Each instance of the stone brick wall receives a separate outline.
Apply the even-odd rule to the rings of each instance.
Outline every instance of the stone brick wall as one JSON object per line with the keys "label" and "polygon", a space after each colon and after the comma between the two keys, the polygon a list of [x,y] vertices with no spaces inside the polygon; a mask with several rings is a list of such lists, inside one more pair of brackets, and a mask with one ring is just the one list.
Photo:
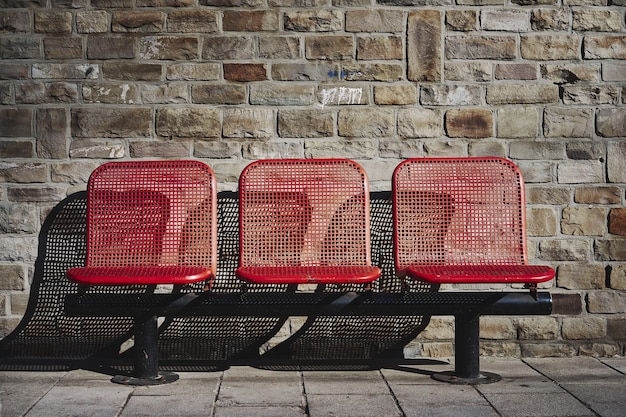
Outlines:
{"label": "stone brick wall", "polygon": [[[348,156],[364,164],[374,189],[389,189],[392,170],[404,157],[494,155],[510,158],[521,166],[527,182],[529,243],[533,261],[553,265],[559,271],[551,291],[581,293],[584,301],[582,317],[487,318],[483,319],[484,352],[499,355],[613,355],[626,353],[626,37],[625,0],[0,0],[0,334],[5,335],[17,324],[26,307],[41,224],[49,210],[68,194],[84,189],[90,171],[107,160],[134,158],[199,158],[214,167],[222,189],[234,189],[242,167],[256,158]],[[428,330],[408,348],[413,353],[439,356],[451,353],[452,320],[435,317]]]}

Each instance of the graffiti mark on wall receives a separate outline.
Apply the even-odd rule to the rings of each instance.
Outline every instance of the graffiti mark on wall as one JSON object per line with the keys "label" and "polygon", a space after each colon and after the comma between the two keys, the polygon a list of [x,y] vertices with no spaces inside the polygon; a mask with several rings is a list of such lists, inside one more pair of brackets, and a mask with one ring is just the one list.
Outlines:
{"label": "graffiti mark on wall", "polygon": [[360,88],[335,87],[328,89],[321,89],[321,102],[322,106],[330,105],[353,104],[360,104],[361,102],[363,90]]}

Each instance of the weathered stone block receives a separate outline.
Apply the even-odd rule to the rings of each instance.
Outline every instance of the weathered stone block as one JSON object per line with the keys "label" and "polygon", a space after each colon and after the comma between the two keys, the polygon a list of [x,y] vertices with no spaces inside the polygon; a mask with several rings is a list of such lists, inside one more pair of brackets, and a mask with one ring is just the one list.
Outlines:
{"label": "weathered stone block", "polygon": [[313,104],[315,97],[315,91],[314,86],[307,84],[279,83],[271,84],[255,84],[250,87],[250,104],[257,105],[284,106],[303,106]]}
{"label": "weathered stone block", "polygon": [[377,152],[377,147],[375,141],[364,139],[366,140],[348,140],[327,142],[322,140],[311,141],[307,142],[304,151],[305,158],[327,158],[344,157],[354,159],[370,159],[375,157]]}
{"label": "weathered stone block", "polygon": [[608,229],[609,233],[622,236],[626,236],[626,208],[611,208],[609,215],[609,224]]}
{"label": "weathered stone block", "polygon": [[581,9],[577,10],[573,10],[572,15],[573,19],[572,24],[572,29],[576,31],[587,32],[617,32],[621,31],[621,26],[622,18],[620,13],[616,10]]}
{"label": "weathered stone block", "polygon": [[243,146],[243,154],[244,158],[254,160],[265,159],[302,158],[303,150],[301,144],[291,143],[257,142],[254,142],[252,143],[248,143]]}
{"label": "weathered stone block", "polygon": [[82,138],[98,138],[102,137],[113,138],[136,137],[149,137],[151,133],[152,115],[151,109],[142,107],[84,107],[72,109],[71,117],[71,124],[72,136]]}
{"label": "weathered stone block", "polygon": [[593,291],[588,293],[587,298],[587,312],[594,314],[613,314],[626,313],[626,293],[613,292],[609,291]]}
{"label": "weathered stone block", "polygon": [[22,108],[9,108],[5,107],[0,109],[0,137],[30,137],[32,134],[32,117],[33,113],[32,109]]}
{"label": "weathered stone block", "polygon": [[604,137],[626,137],[626,107],[621,107],[619,108],[607,108],[598,110],[596,116],[596,129],[598,134]]}
{"label": "weathered stone block", "polygon": [[277,63],[272,65],[271,70],[271,79],[278,81],[325,81],[333,77],[337,77],[342,73],[338,64],[319,63],[308,63],[304,64],[296,63]]}
{"label": "weathered stone block", "polygon": [[139,39],[139,58],[149,60],[154,59],[165,60],[187,61],[199,59],[199,38],[188,36],[148,36]]}
{"label": "weathered stone block", "polygon": [[546,31],[550,30],[555,31],[564,31],[568,29],[569,25],[571,12],[569,8],[562,8],[554,9],[542,8],[540,9],[535,9],[531,11],[531,16],[530,20],[532,29],[536,31]]}
{"label": "weathered stone block", "polygon": [[244,104],[246,101],[246,87],[243,85],[225,84],[202,84],[192,86],[191,98],[193,103],[202,104]]}
{"label": "weathered stone block", "polygon": [[591,138],[593,133],[593,117],[594,113],[593,109],[581,108],[570,108],[550,107],[545,109],[544,114],[544,135],[547,137],[570,137]]}
{"label": "weathered stone block", "polygon": [[465,156],[467,152],[466,145],[463,144],[462,141],[454,140],[429,140],[424,142],[423,146],[424,150],[424,155],[430,157],[444,157]]}
{"label": "weathered stone block", "polygon": [[599,81],[600,66],[596,63],[590,64],[564,63],[558,63],[556,64],[540,64],[540,70],[542,79],[552,81],[558,84],[570,84],[582,81]]}
{"label": "weathered stone block", "polygon": [[484,316],[480,318],[480,338],[485,339],[498,340],[515,339],[517,335],[516,329],[511,318],[505,317]]}
{"label": "weathered stone block", "polygon": [[163,104],[189,103],[189,94],[187,85],[180,83],[170,83],[166,84],[151,85],[147,84],[141,86],[141,97],[144,104],[152,104],[154,103]]}
{"label": "weathered stone block", "polygon": [[[23,204],[0,204],[0,232],[5,233],[35,233],[40,229],[39,220],[39,212],[35,206]],[[2,288],[2,278],[0,278],[0,289],[11,289],[9,288]],[[1,178],[4,170],[0,165],[0,176]]]}
{"label": "weathered stone block", "polygon": [[118,141],[111,141],[87,139],[73,139],[70,148],[70,157],[75,158],[113,159],[122,158],[126,155],[124,144]]}
{"label": "weathered stone block", "polygon": [[476,11],[468,9],[454,9],[452,10],[447,10],[445,16],[446,29],[454,31],[473,31],[477,29],[477,17],[478,15]]}
{"label": "weathered stone block", "polygon": [[180,107],[175,107],[171,108],[162,108],[157,110],[156,119],[156,132],[158,136],[173,138],[196,138],[219,137],[221,132],[219,116],[219,110],[212,108]]}
{"label": "weathered stone block", "polygon": [[[615,183],[622,183],[626,182],[626,142],[622,140],[617,140],[619,141],[609,143],[607,146],[607,165],[608,181]],[[603,116],[608,117],[610,113]],[[606,124],[610,123],[607,119]]]}
{"label": "weathered stone block", "polygon": [[[517,45],[515,37],[511,36],[506,36],[469,35],[467,36],[447,36],[445,40],[445,53],[447,59],[466,59],[470,60],[483,59],[514,60],[517,56]],[[427,81],[439,81],[437,80],[424,80]]]}
{"label": "weathered stone block", "polygon": [[594,85],[576,86],[563,86],[563,100],[564,104],[587,105],[598,105],[603,104],[618,105],[619,89],[617,86],[607,86],[599,84]]}
{"label": "weathered stone block", "polygon": [[35,59],[40,58],[40,39],[30,38],[12,37],[10,38],[0,38],[0,59],[6,60],[15,59]]}
{"label": "weathered stone block", "polygon": [[343,25],[344,14],[338,10],[328,9],[319,9],[315,10],[290,10],[284,13],[283,18],[285,31],[306,32],[336,32],[341,30]]}
{"label": "weathered stone block", "polygon": [[492,156],[507,157],[507,152],[505,146],[505,144],[500,141],[485,141],[474,141],[468,144],[468,156]]}
{"label": "weathered stone block", "polygon": [[82,97],[85,102],[90,103],[121,104],[132,104],[139,103],[140,94],[137,85],[125,83],[101,83],[93,84],[83,84],[82,93]]}
{"label": "weathered stone block", "polygon": [[[54,187],[50,186],[43,186],[39,185],[35,187],[25,185],[22,187],[9,187],[7,192],[8,200],[14,202],[57,202],[62,200],[66,195],[65,188]],[[19,243],[15,240],[15,245],[10,246],[17,251],[24,250],[24,253],[29,253],[30,251],[25,251],[24,248],[20,248]],[[37,248],[36,243],[32,248]]]}
{"label": "weathered stone block", "polygon": [[[626,265],[622,264],[616,264],[610,272],[610,288],[621,290],[626,290]],[[626,331],[623,335],[626,340]],[[626,319],[624,323],[626,325]]]}
{"label": "weathered stone block", "polygon": [[28,33],[30,30],[30,15],[28,11],[16,10],[4,10],[0,12],[0,33],[6,34],[11,33]]}
{"label": "weathered stone block", "polygon": [[194,143],[194,149],[193,153],[194,157],[200,158],[223,159],[239,158],[242,154],[241,144],[236,142],[224,142],[201,140],[196,140]]}
{"label": "weathered stone block", "polygon": [[72,30],[72,13],[68,11],[56,11],[52,12],[44,11],[34,13],[34,29],[36,33],[61,34],[69,34]]}
{"label": "weathered stone block", "polygon": [[447,135],[451,137],[482,138],[493,136],[493,115],[490,110],[477,108],[475,109],[458,109],[448,110],[445,115],[445,124]]}
{"label": "weathered stone block", "polygon": [[107,33],[110,26],[110,14],[103,10],[95,10],[91,11],[80,11],[76,13],[76,29],[77,33],[84,33],[88,34],[93,33]]}
{"label": "weathered stone block", "polygon": [[[404,54],[403,47],[403,43],[401,37],[397,36],[373,36],[369,37],[361,37],[357,38],[356,57],[360,60],[398,60],[403,59]],[[345,51],[343,57],[351,57],[351,51]]]}
{"label": "weathered stone block", "polygon": [[[539,130],[539,116],[536,107],[525,107],[513,106],[511,107],[505,107],[498,109],[497,130],[497,136],[503,138],[537,138]],[[523,155],[528,150],[526,145],[511,143],[511,158],[522,158],[518,155]],[[521,159],[551,159],[540,154],[536,154],[530,158],[526,157]],[[540,150],[545,152],[545,149]]]}
{"label": "weathered stone block", "polygon": [[259,39],[259,57],[267,59],[295,59],[300,57],[300,41],[298,37],[274,36],[264,36]]}
{"label": "weathered stone block", "polygon": [[333,135],[335,127],[334,118],[334,113],[327,110],[280,110],[278,113],[278,133],[280,137],[287,138],[312,138],[329,137]]}
{"label": "weathered stone block", "polygon": [[392,82],[402,80],[403,76],[403,67],[399,64],[380,64],[373,63],[369,64],[348,64],[344,65],[345,77],[346,81],[383,81]]}
{"label": "weathered stone block", "polygon": [[403,28],[402,23],[402,11],[390,9],[372,9],[368,10],[348,10],[345,15],[346,23],[346,32],[389,32],[393,33],[402,32]]}
{"label": "weathered stone block", "polygon": [[442,136],[443,132],[443,123],[442,112],[434,110],[418,108],[407,108],[398,111],[398,136],[409,138],[437,138]]}
{"label": "weathered stone block", "polygon": [[619,187],[599,186],[588,186],[586,187],[576,187],[574,195],[574,201],[579,204],[600,204],[604,205],[613,204],[619,204],[621,197],[621,191]]}
{"label": "weathered stone block", "polygon": [[529,236],[556,236],[556,230],[557,218],[556,211],[552,208],[529,208],[526,213],[527,225],[527,232]]}
{"label": "weathered stone block", "polygon": [[101,37],[89,37],[87,41],[87,57],[90,59],[130,59],[135,58],[136,54],[135,49],[134,42],[128,42],[127,37],[118,36],[116,37],[105,36]]}
{"label": "weathered stone block", "polygon": [[17,80],[24,79],[28,78],[29,70],[29,64],[5,63],[1,66],[0,66],[0,80]]}
{"label": "weathered stone block", "polygon": [[602,318],[590,317],[575,317],[569,318],[567,317],[563,319],[562,328],[562,334],[564,339],[579,340],[599,339],[605,336],[607,331],[607,327],[606,320]]}
{"label": "weathered stone block", "polygon": [[[421,10],[417,11],[411,11],[408,18],[407,37],[407,78],[412,81],[441,81],[441,64],[442,60],[441,43],[441,37],[443,29],[441,22],[441,12],[437,10]],[[446,51],[448,46],[446,41]]]}
{"label": "weathered stone block", "polygon": [[554,164],[548,161],[518,161],[518,165],[523,172],[525,181],[527,184],[532,183],[550,183],[553,181],[553,177],[552,173],[554,169]]}
{"label": "weathered stone block", "polygon": [[562,162],[557,165],[557,179],[559,183],[566,184],[593,183],[601,183],[604,177],[603,166],[601,162],[597,161],[573,161],[569,162]]}
{"label": "weathered stone block", "polygon": [[599,261],[626,261],[626,239],[622,238],[617,238],[615,239],[597,239],[594,246],[595,254],[595,259]]}
{"label": "weathered stone block", "polygon": [[139,63],[127,62],[106,62],[103,66],[103,74],[105,78],[115,80],[142,81],[159,81],[162,77],[162,66],[158,64]]}
{"label": "weathered stone block", "polygon": [[606,217],[606,212],[604,208],[590,207],[566,207],[562,212],[561,229],[563,234],[585,236],[602,236],[607,232]]}
{"label": "weathered stone block", "polygon": [[86,184],[90,175],[97,167],[100,164],[96,162],[61,162],[51,164],[51,178],[53,182],[67,184]]}
{"label": "weathered stone block", "polygon": [[577,35],[573,34],[548,34],[550,35],[541,34],[539,35],[522,35],[521,40],[520,49],[522,58],[530,60],[571,60],[580,59],[580,41]]}
{"label": "weathered stone block", "polygon": [[[403,159],[423,156],[423,149],[421,141],[409,140],[393,141],[387,140],[379,143],[379,149],[380,157],[385,158],[395,158],[399,160]],[[389,176],[383,179],[388,181]]]}
{"label": "weathered stone block", "polygon": [[149,141],[134,141],[129,143],[130,156],[134,158],[188,158],[191,154],[191,147],[190,143],[182,141],[167,141],[161,142]]}
{"label": "weathered stone block", "polygon": [[169,11],[167,15],[167,28],[168,32],[185,33],[210,33],[218,31],[217,15],[217,11],[211,10],[205,10],[191,9],[189,10],[181,9],[179,10]]}
{"label": "weathered stone block", "polygon": [[31,158],[35,156],[35,150],[32,141],[10,140],[4,140],[0,142],[0,157],[5,158]]}
{"label": "weathered stone block", "polygon": [[344,109],[339,112],[337,125],[339,136],[346,137],[365,137],[369,138],[376,137],[389,137],[394,133],[395,117],[393,110],[383,109]]}
{"label": "weathered stone block", "polygon": [[37,153],[40,158],[55,159],[67,158],[68,154],[67,138],[69,131],[67,116],[65,109],[59,108],[44,108],[37,111],[36,129],[37,145],[36,144]]}
{"label": "weathered stone block", "polygon": [[536,65],[528,63],[502,63],[496,65],[495,78],[501,80],[533,80],[538,78]]}
{"label": "weathered stone block", "polygon": [[274,111],[267,109],[226,109],[223,113],[223,136],[229,138],[269,138],[275,135],[274,126]]}
{"label": "weathered stone block", "polygon": [[374,103],[378,105],[409,105],[417,103],[417,88],[412,84],[405,84],[403,85],[378,85],[374,87]]}
{"label": "weathered stone block", "polygon": [[219,63],[177,63],[167,67],[166,74],[166,78],[169,80],[216,80],[219,80],[221,67]]}
{"label": "weathered stone block", "polygon": [[605,81],[626,81],[626,63],[618,62],[607,62],[602,62],[602,79]]}
{"label": "weathered stone block", "polygon": [[78,38],[55,37],[53,38],[44,39],[43,45],[44,47],[44,57],[49,60],[58,59],[82,59],[84,55],[83,44],[82,39]]}
{"label": "weathered stone block", "polygon": [[530,29],[530,23],[529,12],[525,10],[516,9],[496,10],[486,9],[481,11],[480,18],[481,29],[489,31],[528,32]]}
{"label": "weathered stone block", "polygon": [[165,13],[157,10],[144,10],[140,11],[128,10],[114,12],[112,18],[112,25],[111,32],[151,33],[163,32],[165,25]]}
{"label": "weathered stone block", "polygon": [[569,188],[566,188],[554,186],[527,186],[526,191],[527,204],[546,204],[563,205],[569,203],[570,199],[570,193]]}
{"label": "weathered stone block", "polygon": [[510,104],[557,103],[559,99],[559,91],[558,86],[545,84],[533,84],[527,83],[525,84],[495,84],[487,86],[487,92],[486,99],[489,104]]}
{"label": "weathered stone block", "polygon": [[61,79],[97,79],[100,74],[100,66],[95,64],[62,64],[41,63],[32,65],[32,78]]}
{"label": "weathered stone block", "polygon": [[539,244],[539,248],[538,259],[549,261],[588,261],[590,258],[591,249],[589,243],[583,240],[567,239],[551,239],[542,241]]}
{"label": "weathered stone block", "polygon": [[572,290],[605,289],[606,273],[604,266],[599,264],[577,264],[563,264],[558,267],[557,282],[558,287]]}
{"label": "weathered stone block", "polygon": [[479,105],[482,101],[484,94],[483,87],[472,85],[428,85],[421,87],[420,94],[420,104],[428,106],[464,106]]}
{"label": "weathered stone block", "polygon": [[517,319],[517,332],[519,340],[553,340],[559,335],[559,328],[556,319],[552,317],[526,317]]}
{"label": "weathered stone block", "polygon": [[24,290],[26,286],[27,275],[24,267],[19,265],[0,265],[0,290],[13,290],[17,291]]}
{"label": "weathered stone block", "polygon": [[22,84],[16,87],[16,104],[39,104],[62,103],[75,103],[79,101],[80,95],[78,89],[78,85],[74,83],[58,82],[52,83],[34,83]]}
{"label": "weathered stone block", "polygon": [[444,64],[444,71],[446,80],[453,81],[485,82],[491,80],[493,73],[491,64],[486,62],[449,62],[449,61]]}
{"label": "weathered stone block", "polygon": [[223,12],[222,21],[222,27],[225,32],[230,31],[239,32],[252,31],[256,32],[271,31],[275,31],[279,30],[280,21],[279,12],[276,10],[238,10],[234,11],[227,10]]}
{"label": "weathered stone block", "polygon": [[585,35],[583,42],[583,55],[584,59],[626,59],[626,35]]}
{"label": "weathered stone block", "polygon": [[254,36],[212,36],[204,39],[202,51],[202,58],[208,60],[250,59],[255,57],[256,51],[256,45]]}
{"label": "weathered stone block", "polygon": [[247,63],[242,64],[230,63],[223,63],[224,79],[230,81],[244,82],[259,81],[267,80],[267,67],[265,64]]}

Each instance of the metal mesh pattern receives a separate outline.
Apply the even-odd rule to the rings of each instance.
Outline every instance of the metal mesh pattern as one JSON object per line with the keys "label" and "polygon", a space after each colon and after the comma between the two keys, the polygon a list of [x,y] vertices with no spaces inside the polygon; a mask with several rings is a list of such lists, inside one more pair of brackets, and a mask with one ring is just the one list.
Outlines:
{"label": "metal mesh pattern", "polygon": [[92,173],[88,185],[88,220],[87,255],[86,268],[73,269],[68,272],[70,279],[85,284],[174,284],[205,280],[216,275],[217,219],[215,179],[211,170],[206,164],[196,161],[130,161],[106,163]]}
{"label": "metal mesh pattern", "polygon": [[525,208],[523,179],[517,166],[505,159],[493,157],[480,158],[426,158],[406,160],[397,167],[393,177],[394,209],[394,241],[396,249],[396,265],[398,270],[420,278],[436,282],[516,282],[544,281],[551,278],[551,267],[527,266],[525,226]]}
{"label": "metal mesh pattern", "polygon": [[365,172],[357,163],[344,159],[309,159],[305,160],[265,160],[255,162],[246,167],[240,178],[240,232],[241,236],[239,277],[252,282],[295,283],[367,282],[376,279],[381,271],[376,267],[371,266],[369,220],[369,190]]}

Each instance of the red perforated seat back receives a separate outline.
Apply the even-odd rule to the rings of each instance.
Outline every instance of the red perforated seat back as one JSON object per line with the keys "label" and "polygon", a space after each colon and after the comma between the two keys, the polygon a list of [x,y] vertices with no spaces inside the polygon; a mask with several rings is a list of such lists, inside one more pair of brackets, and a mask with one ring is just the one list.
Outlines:
{"label": "red perforated seat back", "polygon": [[423,158],[406,160],[397,167],[393,177],[394,201],[394,240],[396,255],[396,268],[403,270],[412,265],[523,265],[527,263],[526,247],[524,186],[522,176],[516,165],[505,159],[493,157],[478,158]]}
{"label": "red perforated seat back", "polygon": [[370,264],[369,208],[369,192],[366,174],[360,165],[347,159],[288,159],[284,160],[265,160],[254,162],[246,167],[240,177],[240,266],[245,267],[353,266]]}
{"label": "red perforated seat back", "polygon": [[87,241],[87,267],[166,266],[195,266],[211,268],[215,273],[217,240],[216,225],[216,197],[215,180],[212,170],[204,163],[189,160],[185,161],[135,161],[106,163],[93,171],[88,184]]}

